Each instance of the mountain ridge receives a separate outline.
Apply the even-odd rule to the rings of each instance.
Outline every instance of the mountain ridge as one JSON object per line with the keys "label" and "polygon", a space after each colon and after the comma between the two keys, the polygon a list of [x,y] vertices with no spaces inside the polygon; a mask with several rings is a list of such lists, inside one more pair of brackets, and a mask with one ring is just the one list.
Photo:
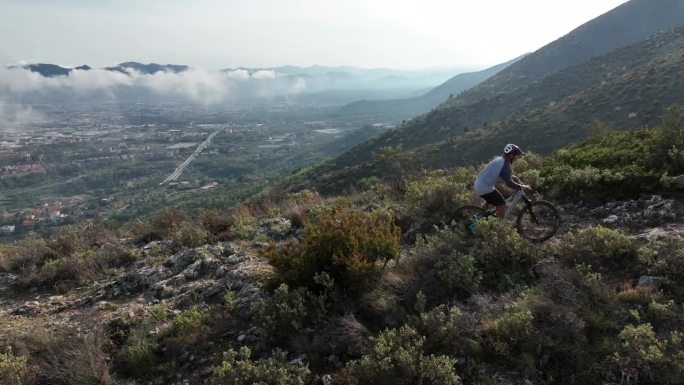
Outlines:
{"label": "mountain ridge", "polygon": [[[564,98],[590,85],[594,78],[603,81],[599,74],[611,72],[602,67],[591,68],[591,62],[596,56],[596,47],[574,47],[565,55],[559,47],[569,41],[592,41],[592,31],[607,28],[603,23],[629,30],[631,21],[625,15],[637,18],[644,9],[658,8],[657,14],[667,13],[671,15],[663,23],[655,22],[641,29],[635,34],[630,32],[628,40],[640,35],[644,31],[659,30],[677,20],[684,24],[684,12],[677,12],[684,7],[684,3],[667,0],[654,1],[632,0],[576,29],[572,32],[518,61],[482,83],[462,93],[459,97],[450,99],[427,114],[417,117],[398,128],[357,146],[312,170],[311,174],[330,175],[329,180],[341,179],[333,175],[347,168],[358,170],[370,161],[384,147],[400,147],[405,151],[454,138],[464,132],[485,128],[495,122],[508,119],[539,109],[559,98]],[[543,66],[534,60],[555,51],[559,51],[556,55],[588,59],[573,63],[574,59],[564,64],[554,64],[555,73],[541,75]],[[583,63],[590,63],[584,67],[589,73],[561,71]],[[648,40],[649,35],[620,47],[628,47],[633,43],[637,50],[639,41]],[[562,78],[563,73],[577,76],[580,82],[570,77]],[[612,40],[613,45],[626,40],[621,38]],[[621,49],[617,48],[604,53],[603,57]],[[531,76],[519,74],[536,74],[539,78],[530,80]],[[636,53],[631,59],[637,64],[639,60]],[[469,151],[475,151],[472,147],[475,143],[470,142]],[[651,121],[658,114],[651,114]],[[660,105],[661,111],[668,106]],[[561,72],[561,77],[552,77]],[[567,115],[564,119],[573,119]],[[586,77],[593,73],[594,77]]]}
{"label": "mountain ridge", "polygon": [[423,94],[411,98],[387,100],[361,100],[350,103],[338,109],[342,114],[378,116],[382,118],[389,117],[396,121],[412,117],[426,112],[442,103],[448,99],[478,84],[502,70],[521,58],[516,59],[490,67],[481,71],[461,73],[456,75],[439,85]]}

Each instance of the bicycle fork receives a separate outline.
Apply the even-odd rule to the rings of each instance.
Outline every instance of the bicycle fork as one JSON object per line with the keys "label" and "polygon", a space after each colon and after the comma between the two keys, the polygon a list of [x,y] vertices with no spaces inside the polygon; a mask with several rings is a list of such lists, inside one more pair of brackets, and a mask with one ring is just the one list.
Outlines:
{"label": "bicycle fork", "polygon": [[523,200],[525,204],[527,210],[529,211],[531,220],[534,224],[539,225],[539,222],[535,212],[532,207],[531,201],[528,197],[523,197]]}

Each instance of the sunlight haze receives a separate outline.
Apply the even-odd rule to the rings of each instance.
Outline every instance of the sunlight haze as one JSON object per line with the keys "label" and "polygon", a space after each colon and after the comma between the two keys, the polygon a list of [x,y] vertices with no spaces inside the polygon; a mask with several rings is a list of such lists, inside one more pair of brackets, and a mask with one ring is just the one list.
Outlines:
{"label": "sunlight haze", "polygon": [[478,69],[506,61],[525,53],[533,51],[562,36],[582,24],[625,2],[625,0],[601,0],[549,1],[536,0],[440,1],[435,0],[415,1],[361,0],[341,1],[324,0],[186,1],[94,1],[0,0],[0,62],[7,64],[23,62],[42,62],[73,66],[84,64],[99,67],[130,61],[185,64],[210,69],[237,67],[269,67],[283,65],[346,65],[369,68],[376,67],[407,69],[449,67],[467,69]]}

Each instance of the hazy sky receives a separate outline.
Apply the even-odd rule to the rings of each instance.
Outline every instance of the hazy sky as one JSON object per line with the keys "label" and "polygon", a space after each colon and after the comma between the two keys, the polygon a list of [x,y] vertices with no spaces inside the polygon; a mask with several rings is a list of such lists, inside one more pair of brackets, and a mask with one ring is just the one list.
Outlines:
{"label": "hazy sky", "polygon": [[10,64],[24,61],[101,67],[127,61],[185,64],[210,69],[244,66],[261,67],[284,65],[344,65],[409,69],[444,67],[478,69],[502,62],[535,50],[569,32],[578,26],[627,1],[624,0],[291,0],[0,0],[0,64]]}

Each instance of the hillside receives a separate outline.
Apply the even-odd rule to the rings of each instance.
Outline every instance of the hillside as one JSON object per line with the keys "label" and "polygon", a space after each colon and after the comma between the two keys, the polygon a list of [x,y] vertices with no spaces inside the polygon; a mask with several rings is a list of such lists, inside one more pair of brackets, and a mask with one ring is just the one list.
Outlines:
{"label": "hillside", "polygon": [[[632,128],[656,123],[666,108],[683,100],[679,87],[672,86],[680,81],[682,28],[659,33],[651,37],[562,69],[534,80],[530,78],[532,73],[543,66],[534,58],[547,57],[543,52],[560,52],[563,40],[584,41],[590,39],[591,32],[607,23],[630,30],[625,17],[632,15],[631,10],[647,6],[641,1],[632,1],[594,20],[563,38],[520,60],[493,77],[458,97],[450,100],[429,113],[411,120],[400,128],[358,146],[313,170],[308,179],[321,176],[332,181],[337,187],[325,181],[315,185],[319,190],[332,191],[339,187],[349,187],[340,180],[359,180],[359,172],[365,173],[369,163],[381,148],[401,146],[404,151],[435,144],[442,150],[431,149],[440,160],[455,163],[482,159],[500,151],[500,147],[508,140],[541,151],[547,151],[582,137],[591,121],[596,118],[616,127]],[[587,56],[589,52],[596,52],[596,47],[589,43],[591,49],[578,45],[566,52],[567,57]],[[675,12],[682,4],[666,1],[659,4]],[[514,74],[522,71],[528,74],[523,77]],[[462,144],[450,150],[456,141]],[[681,17],[684,25],[684,13],[676,13]],[[634,36],[632,32],[625,36]]]}
{"label": "hillside", "polygon": [[454,104],[469,103],[485,97],[491,97],[503,92],[509,92],[535,81],[566,67],[579,63],[646,38],[660,31],[675,28],[684,24],[684,3],[678,0],[632,0],[580,26],[566,35],[532,53],[486,82],[464,94],[462,99],[454,100]]}
{"label": "hillside", "polygon": [[[474,235],[443,226],[455,208],[470,201],[474,165],[448,170],[428,169],[407,179],[404,192],[375,179],[352,195],[325,198],[312,191],[263,198],[229,211],[207,211],[191,214],[169,209],[117,233],[100,221],[68,228],[47,239],[33,237],[0,249],[0,378],[9,385],[156,384],[395,384],[399,385],[520,384],[609,384],[678,385],[684,374],[682,329],[684,292],[682,177],[684,173],[684,111],[672,111],[660,126],[630,131],[595,130],[585,142],[560,149],[549,157],[530,154],[514,164],[515,172],[558,204],[564,223],[555,238],[543,244],[525,242],[508,222],[491,218],[477,221]],[[606,204],[590,204],[587,196],[612,199]]]}
{"label": "hillside", "polygon": [[377,117],[379,119],[389,119],[393,121],[400,121],[426,112],[451,98],[491,77],[519,59],[514,60],[491,67],[481,71],[458,74],[424,94],[413,98],[389,100],[361,100],[350,103],[340,108],[339,113],[347,115],[360,115]]}

